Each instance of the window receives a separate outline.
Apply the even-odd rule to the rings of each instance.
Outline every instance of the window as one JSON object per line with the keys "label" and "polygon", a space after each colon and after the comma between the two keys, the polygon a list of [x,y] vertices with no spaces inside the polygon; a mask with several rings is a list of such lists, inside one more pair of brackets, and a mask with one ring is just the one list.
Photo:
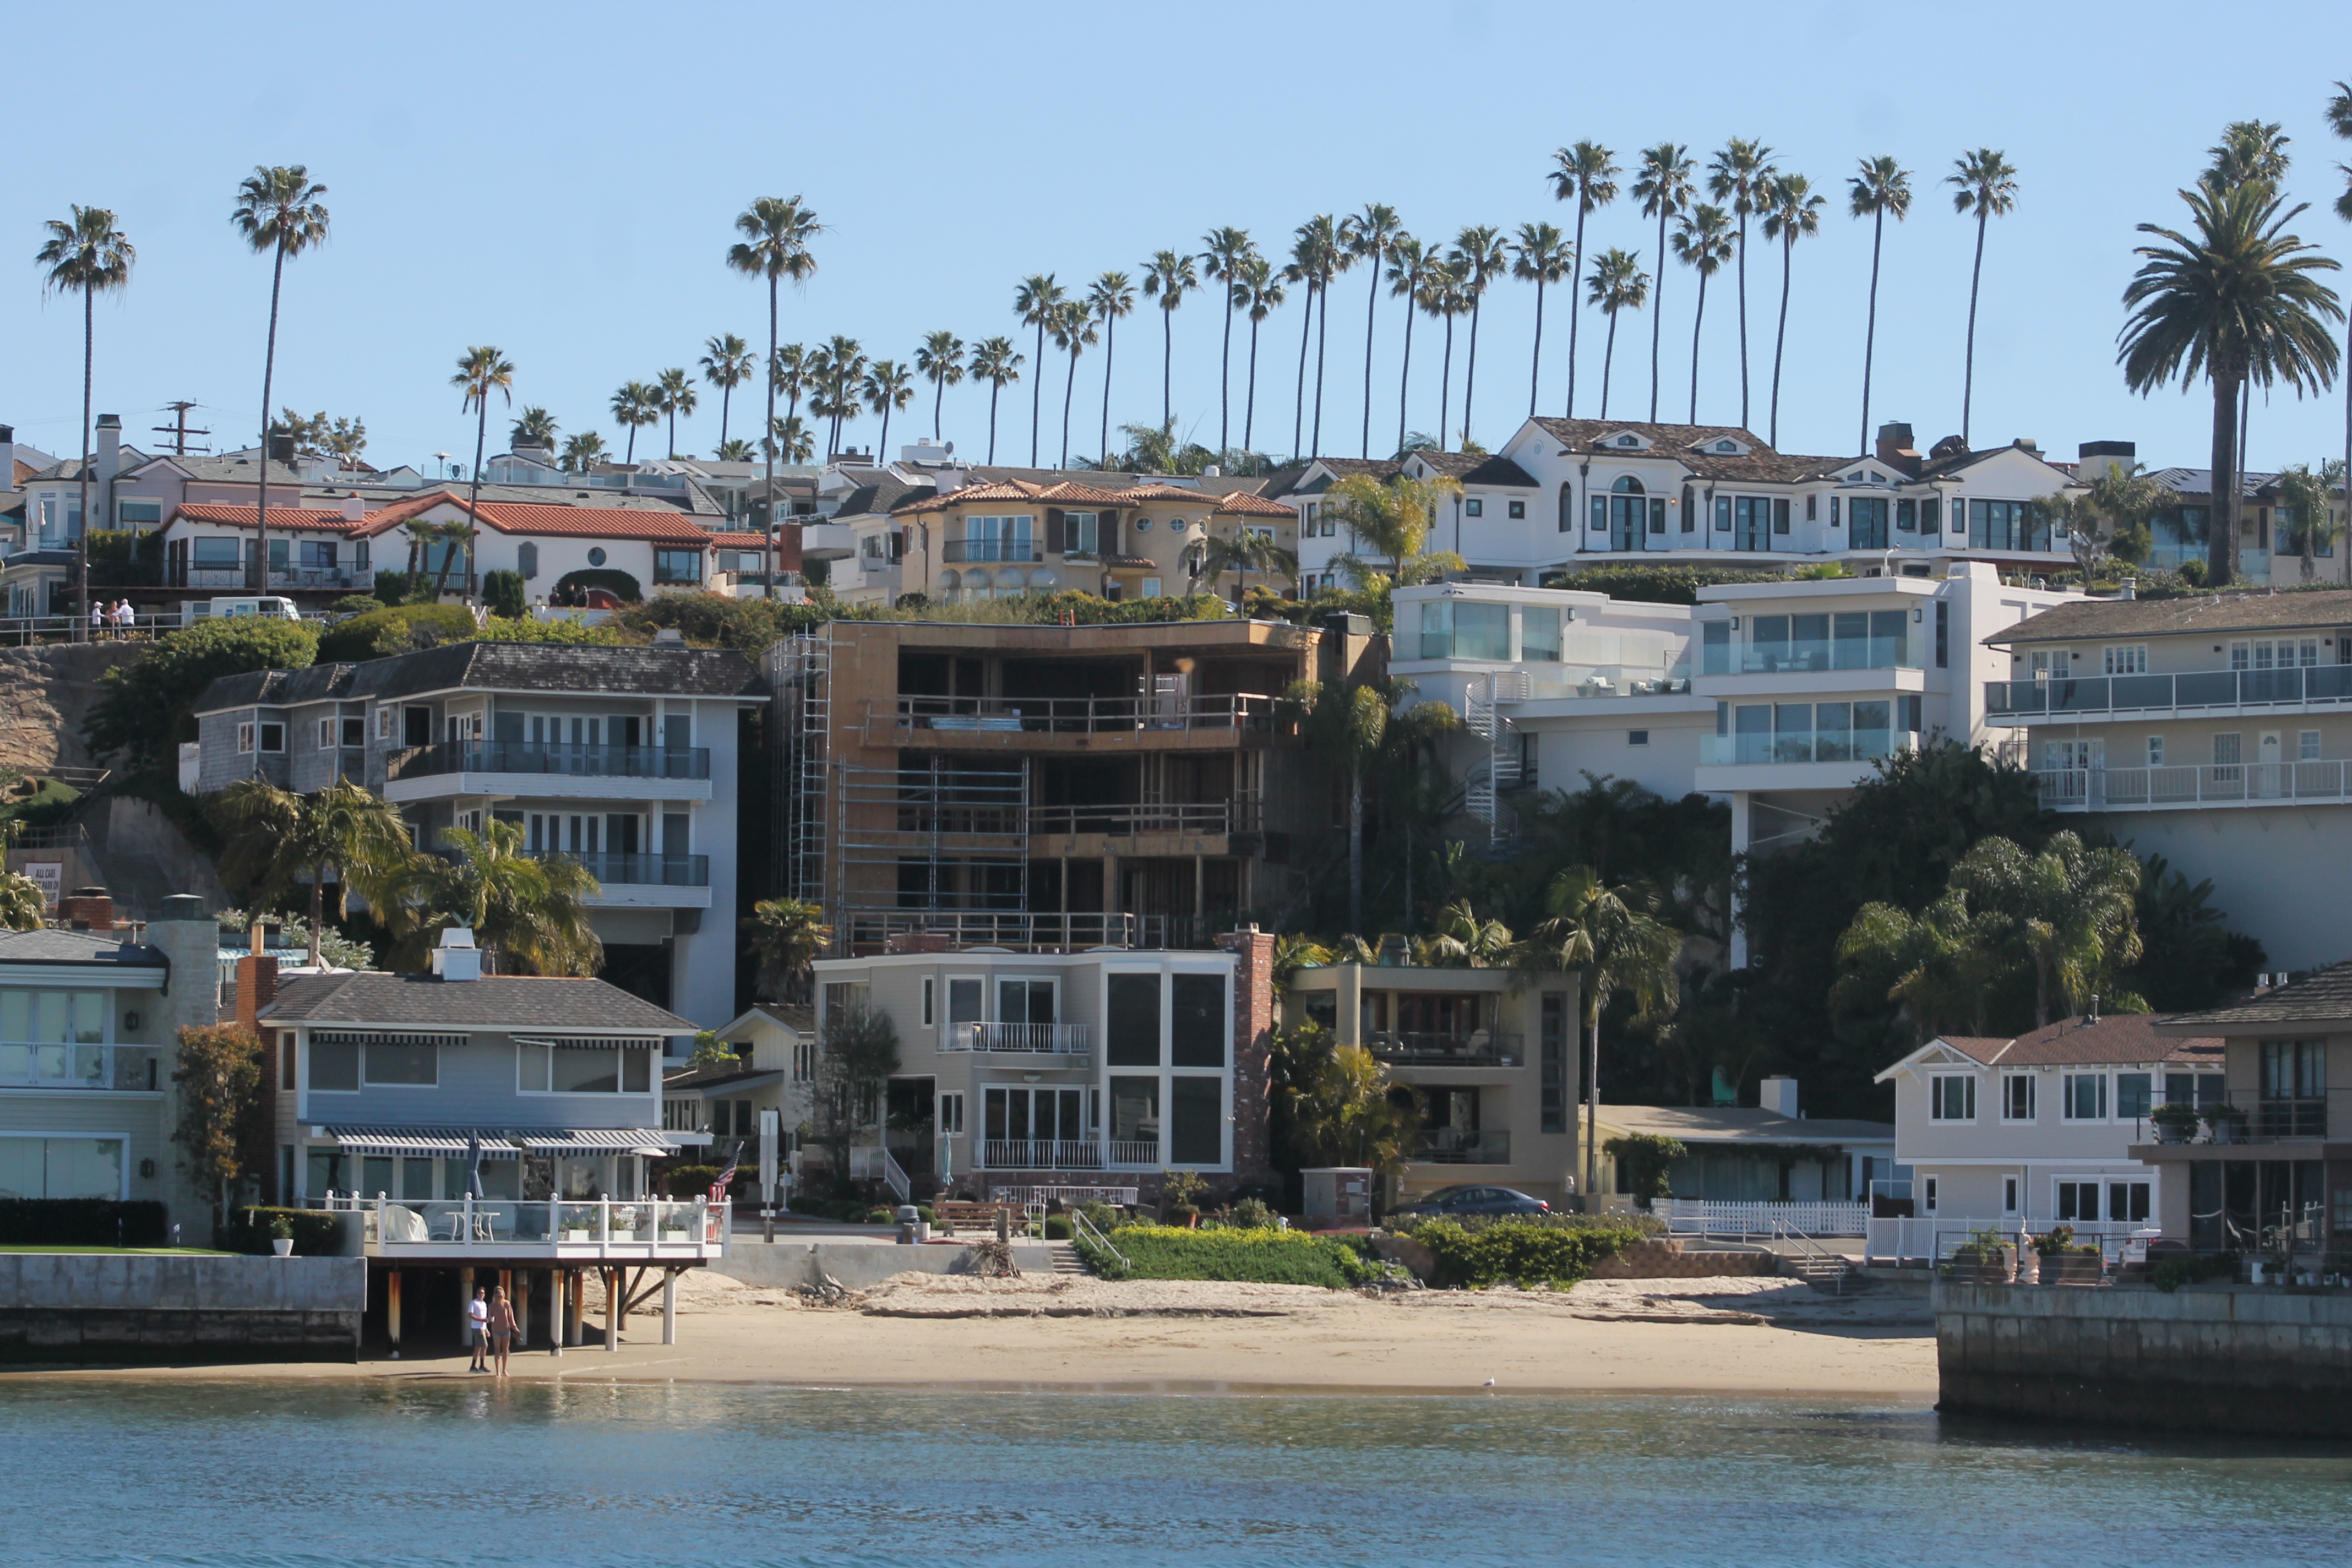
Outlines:
{"label": "window", "polygon": [[2031,1121],[2035,1119],[2035,1098],[2036,1079],[2032,1074],[2010,1074],[2003,1078],[2002,1117],[2004,1121]]}
{"label": "window", "polygon": [[118,500],[117,507],[119,526],[125,529],[158,526],[161,521],[161,505],[159,501],[124,499]]}
{"label": "window", "polygon": [[394,710],[390,705],[381,705],[376,710],[375,737],[378,741],[389,742],[393,736]]}
{"label": "window", "polygon": [[321,750],[333,750],[336,743],[336,721],[330,718],[322,718],[317,721],[317,747]]}
{"label": "window", "polygon": [[1969,547],[1982,549],[2045,551],[2051,548],[2051,527],[2047,513],[2032,502],[1972,500],[1967,502]]}
{"label": "window", "polygon": [[1421,635],[1419,657],[1425,659],[1454,658],[1504,662],[1510,660],[1509,634],[1510,606],[1504,605],[1444,600],[1423,603],[1421,609]]}
{"label": "window", "polygon": [[239,722],[236,727],[236,751],[241,754],[252,752],[255,749],[257,728],[253,722]]}
{"label": "window", "polygon": [[1526,516],[1526,502],[1521,500],[1512,500],[1507,502],[1507,517],[1511,520],[1524,520]]}
{"label": "window", "polygon": [[1108,1065],[1118,1067],[1160,1066],[1161,1061],[1160,1037],[1160,977],[1156,973],[1114,973],[1107,977],[1106,1057]]}
{"label": "window", "polygon": [[1809,494],[1806,498],[1806,521],[1818,521],[1818,507],[1819,498],[1818,494]]}
{"label": "window", "polygon": [[1109,1080],[1111,1159],[1116,1163],[1157,1163],[1159,1157],[1160,1079],[1156,1077],[1113,1077]]}
{"label": "window", "polygon": [[936,1108],[937,1131],[942,1135],[961,1135],[965,1130],[965,1094],[961,1091],[943,1091],[937,1096]]}
{"label": "window", "polygon": [[349,748],[362,748],[365,743],[365,727],[363,719],[355,716],[340,718],[337,721],[341,745]]}
{"label": "window", "polygon": [[1939,600],[1935,606],[1935,664],[1937,668],[1948,668],[1949,616],[1949,604]]}
{"label": "window", "polygon": [[1917,532],[1916,500],[1903,498],[1895,502],[1895,530],[1899,532]]}
{"label": "window", "polygon": [[1702,673],[1708,675],[1728,674],[1731,668],[1730,647],[1731,626],[1727,621],[1717,620],[1702,623]]}
{"label": "window", "polygon": [[2107,1079],[2105,1073],[2070,1073],[2063,1076],[2063,1100],[2064,1119],[2071,1121],[2103,1121],[2107,1117]]}
{"label": "window", "polygon": [[[1100,534],[1099,513],[1093,511],[1070,511],[1063,514],[1063,551],[1066,555],[1091,557],[1097,554]],[[1049,533],[1051,517],[1049,512]]]}
{"label": "window", "polygon": [[2153,1101],[2153,1076],[2147,1072],[2117,1072],[2115,1082],[2115,1105],[2116,1116],[2121,1119],[2137,1119],[2147,1115]]}
{"label": "window", "polygon": [[1155,576],[1142,578],[1140,584],[1140,595],[1148,599],[1161,596],[1163,589],[1162,578]]}
{"label": "window", "polygon": [[950,977],[948,983],[948,1025],[951,1031],[960,1026],[982,1022],[983,982],[978,977]]}
{"label": "window", "polygon": [[518,1040],[518,1089],[523,1092],[579,1093],[645,1093],[653,1088],[650,1047],[565,1042],[553,1044]]}
{"label": "window", "polygon": [[703,552],[698,549],[660,549],[656,551],[654,579],[657,584],[677,584],[698,583],[702,578]]}
{"label": "window", "polygon": [[2019,1177],[2010,1176],[2003,1179],[2003,1214],[2017,1214],[2020,1185]]}
{"label": "window", "polygon": [[2316,761],[2321,759],[2320,732],[2313,730],[2298,731],[2298,761]]}
{"label": "window", "polygon": [[2152,735],[2146,738],[2147,765],[2153,767],[2164,765],[2165,754],[2165,738],[2160,735]]}
{"label": "window", "polygon": [[309,1088],[311,1092],[356,1092],[360,1087],[360,1047],[356,1044],[321,1041],[314,1038],[308,1047]]}
{"label": "window", "polygon": [[1976,1078],[1971,1075],[1935,1075],[1929,1080],[1931,1121],[1971,1121],[1975,1118]]}
{"label": "window", "polygon": [[1860,549],[1884,549],[1889,544],[1887,500],[1878,497],[1857,497],[1849,499],[1849,547]]}
{"label": "window", "polygon": [[437,1085],[437,1048],[431,1044],[398,1044],[371,1043],[364,1047],[364,1081],[368,1086],[433,1087]]}
{"label": "window", "polygon": [[2212,763],[2216,769],[2225,771],[2225,776],[2232,776],[2242,761],[2242,734],[2235,732],[2221,732],[2212,736]]}
{"label": "window", "polygon": [[1520,609],[1522,662],[1558,662],[1561,656],[1561,623],[1559,610],[1530,606]]}
{"label": "window", "polygon": [[2056,1218],[2063,1222],[2096,1222],[2101,1216],[2101,1183],[2095,1181],[2061,1181],[2056,1184]]}
{"label": "window", "polygon": [[2317,1100],[2325,1098],[2325,1042],[2321,1040],[2262,1041],[2261,1045],[2262,1098],[2272,1100]]}
{"label": "window", "polygon": [[2146,674],[2147,668],[2147,652],[2146,645],[2110,646],[2104,649],[2105,674],[2109,676]]}
{"label": "window", "polygon": [[1540,1130],[1548,1134],[1568,1131],[1569,1071],[1569,1023],[1567,993],[1547,992],[1541,996],[1539,1026],[1539,1100]]}
{"label": "window", "polygon": [[0,1191],[14,1198],[58,1200],[81,1198],[121,1199],[127,1192],[123,1140],[13,1134],[0,1134]]}
{"label": "window", "polygon": [[2148,1220],[2151,1214],[2150,1199],[2152,1184],[2145,1181],[2112,1181],[2107,1184],[2108,1207],[2107,1219],[2137,1224]]}
{"label": "window", "polygon": [[603,567],[607,562],[607,552],[601,547],[592,547],[586,554],[591,567]]}
{"label": "window", "polygon": [[1150,532],[1153,523],[1150,518],[1139,516],[1135,521],[1135,530],[1139,533]]}
{"label": "window", "polygon": [[925,976],[921,984],[921,1026],[928,1028],[935,1026],[935,1001],[936,977]]}
{"label": "window", "polygon": [[1925,1213],[1933,1215],[1937,1212],[1939,1194],[1939,1178],[1931,1175],[1923,1178],[1922,1202]]}
{"label": "window", "polygon": [[1483,516],[1483,500],[1479,498],[1470,498],[1465,500],[1465,516],[1472,518],[1479,518]]}
{"label": "window", "polygon": [[1014,1025],[1049,1025],[1055,1022],[1055,984],[1050,979],[999,979],[997,1022]]}
{"label": "window", "polygon": [[1223,1068],[1226,1060],[1226,1007],[1224,978],[1217,974],[1178,974],[1171,976],[1171,1066],[1184,1068]]}
{"label": "window", "polygon": [[1177,1076],[1169,1081],[1169,1163],[1187,1167],[1218,1165],[1224,1162],[1223,1134],[1224,1127],[1223,1079],[1215,1077]]}
{"label": "window", "polygon": [[1650,742],[1650,732],[1646,730],[1629,730],[1627,742],[1629,746],[1647,746]]}
{"label": "window", "polygon": [[803,1039],[796,1042],[793,1047],[792,1072],[792,1081],[803,1084],[814,1081],[818,1048],[817,1041],[811,1039]]}
{"label": "window", "polygon": [[519,544],[517,551],[517,569],[520,575],[527,581],[535,580],[539,574],[539,551],[535,542],[527,542]]}

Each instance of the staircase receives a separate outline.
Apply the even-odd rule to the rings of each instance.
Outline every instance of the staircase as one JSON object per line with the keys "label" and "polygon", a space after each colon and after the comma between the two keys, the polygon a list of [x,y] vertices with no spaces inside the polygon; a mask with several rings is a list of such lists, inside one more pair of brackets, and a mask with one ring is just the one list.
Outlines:
{"label": "staircase", "polygon": [[1057,1276],[1086,1276],[1087,1271],[1069,1241],[1054,1240],[1046,1242],[1051,1260],[1051,1272]]}
{"label": "staircase", "polygon": [[1852,1266],[1843,1256],[1821,1252],[1801,1252],[1782,1258],[1782,1271],[1786,1276],[1801,1279],[1822,1293],[1843,1296]]}
{"label": "staircase", "polygon": [[1498,710],[1500,703],[1525,700],[1528,679],[1523,670],[1491,673],[1480,683],[1474,683],[1465,691],[1465,728],[1486,742],[1486,760],[1473,765],[1463,784],[1464,810],[1486,826],[1491,846],[1507,844],[1517,836],[1517,816],[1498,797],[1524,783],[1520,731]]}

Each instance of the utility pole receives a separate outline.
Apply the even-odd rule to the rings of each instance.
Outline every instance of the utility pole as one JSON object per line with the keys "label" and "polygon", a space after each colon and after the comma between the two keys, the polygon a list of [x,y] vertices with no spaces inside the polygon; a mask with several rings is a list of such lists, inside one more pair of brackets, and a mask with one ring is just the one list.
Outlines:
{"label": "utility pole", "polygon": [[[190,437],[206,437],[212,433],[207,429],[191,429],[187,423],[189,411],[196,405],[193,401],[178,400],[164,405],[176,416],[174,425],[151,427],[152,433],[171,437],[174,456],[185,457],[190,454],[189,440]],[[198,447],[199,454],[209,448]]]}

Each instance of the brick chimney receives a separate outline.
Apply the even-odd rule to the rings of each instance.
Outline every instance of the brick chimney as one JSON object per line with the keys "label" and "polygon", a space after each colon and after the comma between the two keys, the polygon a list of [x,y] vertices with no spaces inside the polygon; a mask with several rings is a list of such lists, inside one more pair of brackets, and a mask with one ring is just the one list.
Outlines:
{"label": "brick chimney", "polygon": [[278,957],[266,953],[250,953],[237,959],[236,965],[236,1021],[259,1037],[258,1014],[275,1000],[278,990]]}
{"label": "brick chimney", "polygon": [[1906,423],[1890,422],[1881,426],[1877,434],[1874,455],[1879,462],[1901,471],[1907,477],[1916,477],[1925,462],[1914,447],[1913,428]]}
{"label": "brick chimney", "polygon": [[58,917],[60,924],[70,930],[105,931],[115,929],[112,902],[107,891],[103,887],[81,887],[59,899]]}
{"label": "brick chimney", "polygon": [[1219,935],[1215,940],[1219,948],[1236,956],[1234,989],[1234,1056],[1233,1166],[1237,1182],[1245,1184],[1280,1180],[1270,1161],[1270,1038],[1278,1019],[1273,984],[1275,937],[1254,927]]}

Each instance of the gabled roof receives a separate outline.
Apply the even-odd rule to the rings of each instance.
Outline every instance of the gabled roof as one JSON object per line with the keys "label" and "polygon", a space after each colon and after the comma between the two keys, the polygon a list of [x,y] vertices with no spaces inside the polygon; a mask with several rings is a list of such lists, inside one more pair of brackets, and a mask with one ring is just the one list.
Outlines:
{"label": "gabled roof", "polygon": [[482,500],[471,509],[464,492],[442,489],[370,512],[362,531],[370,537],[384,533],[438,505],[447,504],[474,517],[478,523],[506,534],[625,539],[686,545],[709,545],[711,531],[672,506],[632,507],[576,505],[538,501]]}
{"label": "gabled roof", "polygon": [[599,979],[499,976],[453,983],[431,975],[361,973],[301,977],[287,984],[260,1016],[277,1024],[417,1026],[516,1030],[541,1029],[619,1035],[667,1036],[694,1033],[695,1025]]}
{"label": "gabled roof", "polygon": [[1466,487],[1538,489],[1538,481],[1511,458],[1494,455],[1421,450],[1411,455],[1441,475],[1454,479]]}
{"label": "gabled roof", "polygon": [[1294,521],[1298,514],[1291,508],[1247,491],[1234,491],[1220,499],[1215,509],[1215,515],[1255,516]]}
{"label": "gabled roof", "polygon": [[764,700],[767,695],[751,658],[738,650],[468,641],[353,664],[317,665],[303,669],[256,671],[220,678],[209,686],[194,708],[198,715],[257,705],[288,706],[323,700],[387,700],[437,691],[466,689],[559,693],[599,693]]}
{"label": "gabled roof", "polygon": [[2256,591],[2165,599],[2107,599],[2081,601],[2056,605],[1983,638],[1990,647],[2079,639],[2175,635],[2219,636],[2235,633],[2329,628],[2352,624],[2352,589],[2315,589],[2279,594]]}
{"label": "gabled roof", "polygon": [[2020,454],[2064,475],[2064,470],[2057,468],[2047,455],[2037,448],[2021,447],[2012,442],[1997,447],[1956,451],[1930,460],[1922,465],[1916,477],[1925,479],[1954,474],[1985,461],[2009,454]]}
{"label": "gabled roof", "polygon": [[2320,970],[2304,979],[2256,995],[2233,1005],[2169,1019],[2161,1026],[2168,1033],[2194,1030],[2205,1036],[2242,1035],[2273,1027],[2305,1032],[2315,1026],[2341,1029],[2352,1024],[2352,960]]}
{"label": "gabled roof", "polygon": [[855,489],[845,497],[833,514],[835,521],[856,516],[889,512],[901,506],[934,496],[937,492],[935,485],[908,483],[894,478],[886,478]]}
{"label": "gabled roof", "polygon": [[[369,529],[366,520],[348,518],[339,510],[273,506],[268,509],[268,526],[274,531],[297,531],[348,533]],[[256,506],[222,503],[185,503],[175,509],[173,520],[247,529],[255,526]]]}
{"label": "gabled roof", "polygon": [[[1786,455],[1778,452],[1744,427],[1622,421],[1575,420],[1538,416],[1534,422],[1570,452],[1674,459],[1699,478],[1769,482],[1789,482],[1826,477],[1854,458]],[[1604,437],[1629,431],[1652,443],[1642,451],[1600,446]],[[1743,454],[1709,453],[1704,447],[1721,439],[1732,439],[1748,449]]]}
{"label": "gabled roof", "polygon": [[2107,1015],[2091,1022],[2071,1016],[2014,1038],[1942,1035],[1879,1074],[1876,1081],[1885,1081],[1907,1068],[1938,1062],[2006,1068],[2209,1062],[2219,1057],[2222,1044],[2217,1037],[2169,1037],[2158,1032],[2159,1026],[2171,1021],[2150,1014]]}

